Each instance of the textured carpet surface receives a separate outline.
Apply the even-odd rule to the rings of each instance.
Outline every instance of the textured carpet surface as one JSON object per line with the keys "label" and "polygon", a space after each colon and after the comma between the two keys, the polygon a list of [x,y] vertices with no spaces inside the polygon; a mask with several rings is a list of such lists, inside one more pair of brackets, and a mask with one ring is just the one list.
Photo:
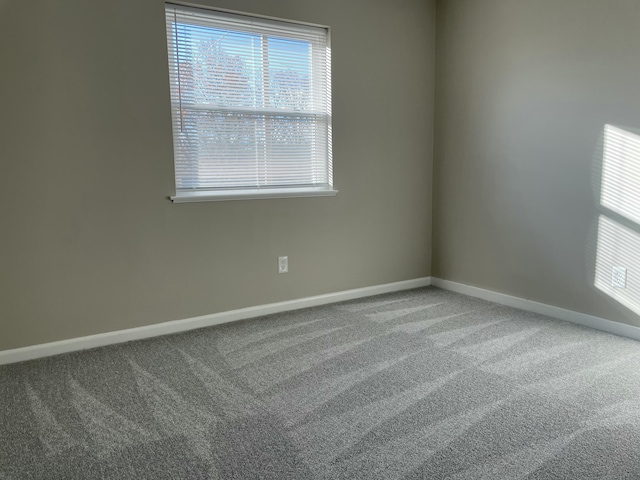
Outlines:
{"label": "textured carpet surface", "polygon": [[613,479],[640,478],[640,343],[435,288],[426,288],[282,314],[170,336],[0,367],[0,479],[353,479]]}

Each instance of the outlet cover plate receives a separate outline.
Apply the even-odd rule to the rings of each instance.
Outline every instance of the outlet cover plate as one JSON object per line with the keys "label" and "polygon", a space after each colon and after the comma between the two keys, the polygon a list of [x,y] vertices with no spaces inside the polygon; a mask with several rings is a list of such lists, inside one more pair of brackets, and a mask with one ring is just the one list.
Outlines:
{"label": "outlet cover plate", "polygon": [[282,256],[278,257],[278,273],[287,273],[288,271],[288,256]]}
{"label": "outlet cover plate", "polygon": [[612,270],[612,287],[619,288],[626,288],[627,272],[627,268],[623,267],[614,266]]}

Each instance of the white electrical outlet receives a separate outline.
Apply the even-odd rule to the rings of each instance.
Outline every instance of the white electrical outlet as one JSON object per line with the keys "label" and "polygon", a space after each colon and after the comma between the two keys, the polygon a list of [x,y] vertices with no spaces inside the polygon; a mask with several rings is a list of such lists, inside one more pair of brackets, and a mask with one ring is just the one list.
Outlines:
{"label": "white electrical outlet", "polygon": [[288,271],[288,256],[282,256],[278,257],[278,273],[287,273]]}
{"label": "white electrical outlet", "polygon": [[618,267],[614,266],[612,270],[612,286],[616,288],[626,288],[627,273],[627,269],[624,267]]}

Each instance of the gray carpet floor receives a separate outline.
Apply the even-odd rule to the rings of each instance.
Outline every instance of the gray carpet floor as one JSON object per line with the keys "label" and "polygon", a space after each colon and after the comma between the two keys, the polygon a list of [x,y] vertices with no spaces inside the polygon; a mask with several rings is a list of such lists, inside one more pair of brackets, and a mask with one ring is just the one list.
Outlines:
{"label": "gray carpet floor", "polygon": [[640,343],[431,287],[269,316],[175,335],[0,367],[0,479],[456,479],[640,479]]}

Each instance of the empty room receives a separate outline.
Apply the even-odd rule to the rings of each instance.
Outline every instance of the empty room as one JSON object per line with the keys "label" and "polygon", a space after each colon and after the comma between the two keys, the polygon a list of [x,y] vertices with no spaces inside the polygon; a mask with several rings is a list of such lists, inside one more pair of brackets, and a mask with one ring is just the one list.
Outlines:
{"label": "empty room", "polygon": [[114,479],[386,479],[640,479],[640,0],[0,0],[0,188],[4,197],[0,223],[0,480]]}

